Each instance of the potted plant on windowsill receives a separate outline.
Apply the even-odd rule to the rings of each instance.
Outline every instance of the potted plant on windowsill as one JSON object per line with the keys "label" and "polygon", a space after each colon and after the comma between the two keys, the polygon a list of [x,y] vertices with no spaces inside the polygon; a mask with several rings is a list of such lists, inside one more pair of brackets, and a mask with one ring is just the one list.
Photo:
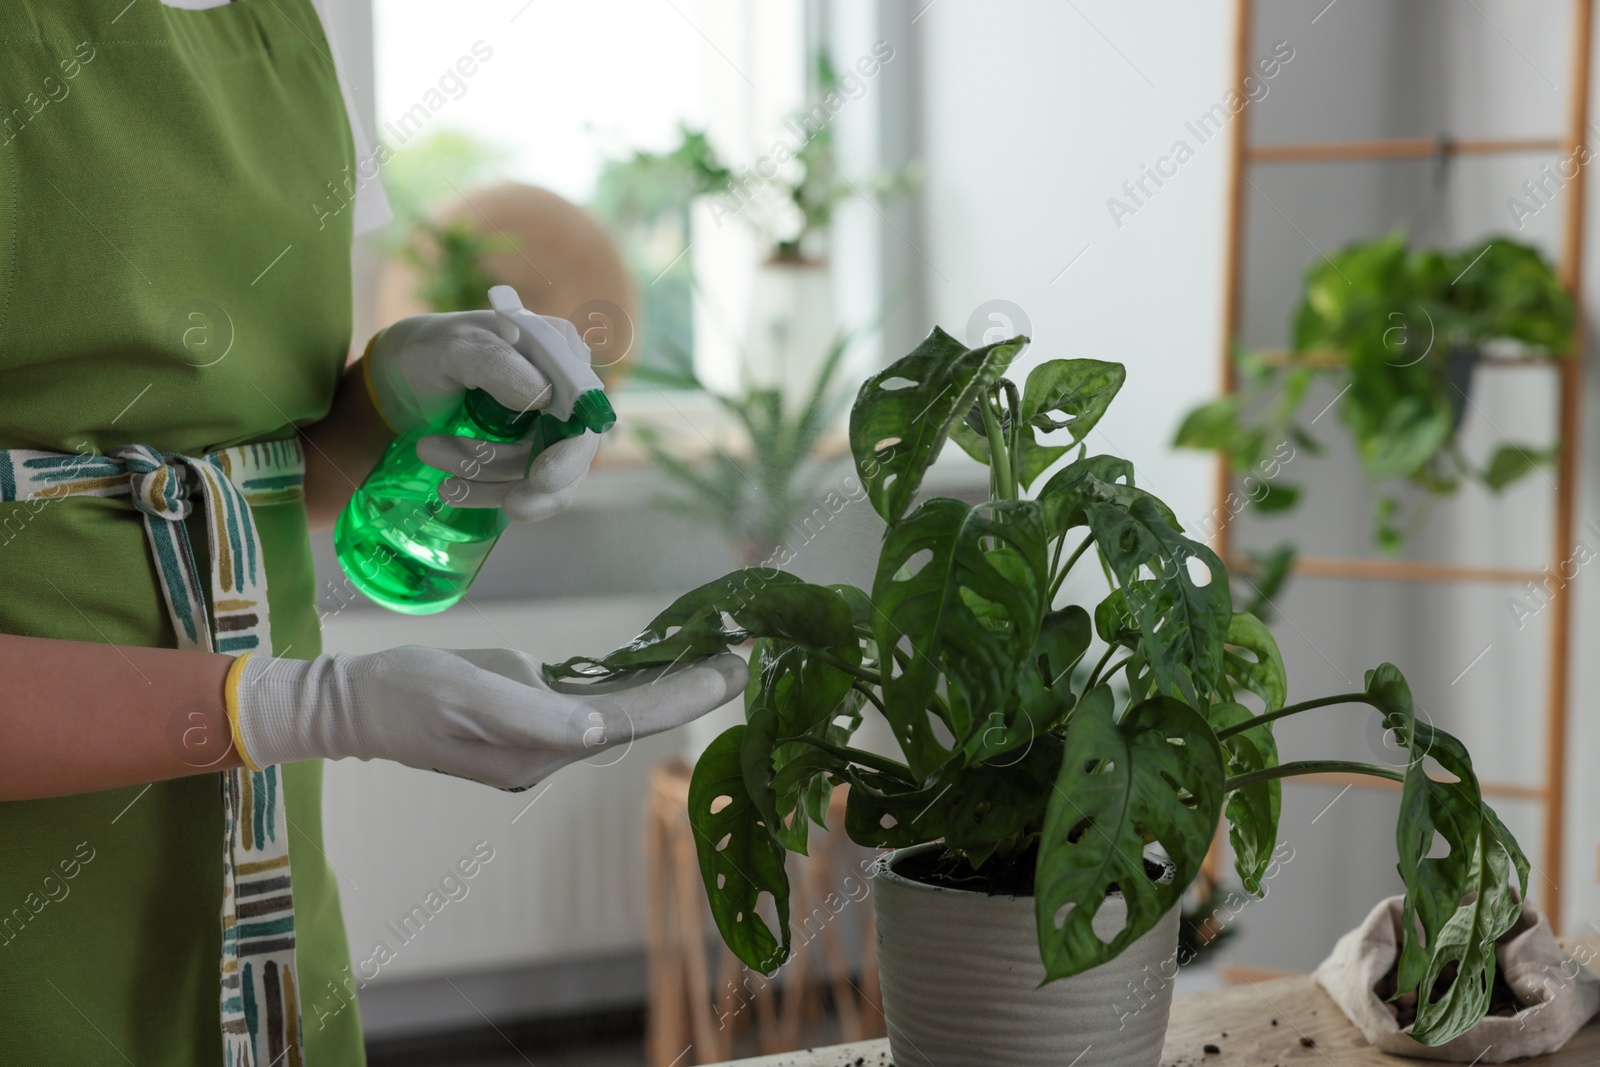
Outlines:
{"label": "potted plant on windowsill", "polygon": [[[1414,1036],[1433,1044],[1459,1034],[1484,1014],[1495,961],[1487,946],[1516,918],[1514,880],[1525,890],[1528,866],[1516,843],[1481,797],[1469,757],[1457,740],[1415,717],[1405,679],[1389,664],[1368,673],[1364,691],[1289,705],[1282,661],[1271,635],[1253,617],[1232,611],[1226,571],[1210,549],[1185,537],[1167,506],[1135,485],[1131,463],[1078,448],[1124,383],[1122,365],[1090,360],[1046,360],[1020,387],[1003,376],[1026,338],[974,349],[937,330],[915,351],[865,382],[854,403],[849,434],[863,492],[888,525],[872,590],[808,584],[776,569],[737,571],[682,596],[622,649],[545,668],[551,681],[572,684],[659,668],[755,638],[745,723],[723,732],[697,761],[688,802],[704,881],[721,936],[746,965],[770,973],[786,959],[790,941],[785,850],[802,852],[835,787],[848,785],[846,831],[859,844],[897,850],[880,862],[875,883],[883,988],[895,1063],[902,1065],[1057,1065],[1093,1043],[1098,1064],[1153,1067],[1159,1059],[1171,985],[1130,1017],[1116,995],[1177,952],[1177,905],[1226,813],[1240,881],[1259,894],[1276,844],[1280,778],[1319,771],[1355,771],[1402,781],[1398,864],[1408,892],[1400,987],[1430,989],[1452,961],[1461,975],[1439,999],[1422,998]],[[1413,758],[1403,770],[1330,760],[1279,763],[1271,727],[1278,718],[1344,703],[1372,705]],[[991,468],[990,500],[916,499],[923,476],[948,437]],[[1069,573],[1078,565],[1103,567],[1113,587],[1096,605],[1056,604]],[[887,719],[903,758],[893,760],[850,744],[868,709]],[[1423,769],[1426,754],[1454,780],[1434,780]],[[1451,848],[1430,859],[1437,832]]]}

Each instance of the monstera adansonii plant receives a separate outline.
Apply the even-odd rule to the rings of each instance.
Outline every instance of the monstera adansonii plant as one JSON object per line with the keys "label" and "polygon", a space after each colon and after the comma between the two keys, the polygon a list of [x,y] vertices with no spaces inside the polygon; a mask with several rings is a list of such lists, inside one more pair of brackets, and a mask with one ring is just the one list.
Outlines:
{"label": "monstera adansonii plant", "polygon": [[[1400,991],[1425,990],[1412,1036],[1434,1045],[1462,1033],[1486,1013],[1495,965],[1493,943],[1515,921],[1530,866],[1516,842],[1481,796],[1468,752],[1458,740],[1416,716],[1406,679],[1389,663],[1367,672],[1364,690],[1288,705],[1284,665],[1272,635],[1253,615],[1233,612],[1225,567],[1206,546],[1188,538],[1165,503],[1136,485],[1130,462],[1081,445],[1124,383],[1123,365],[1084,359],[1039,362],[1020,387],[1004,376],[1027,338],[972,349],[938,329],[914,351],[863,383],[852,410],[849,439],[864,494],[887,525],[872,589],[808,583],[777,569],[739,570],[679,597],[630,643],[604,656],[546,666],[549,679],[571,685],[660,668],[754,641],[744,721],[713,740],[695,765],[688,803],[714,921],[727,944],[748,966],[769,974],[787,958],[790,942],[785,851],[806,852],[809,824],[823,825],[832,789],[848,785],[845,832],[864,847],[899,848],[936,840],[978,878],[1031,874],[1039,948],[1048,980],[1073,975],[1112,959],[1180,902],[1225,814],[1241,883],[1258,894],[1277,840],[1281,778],[1335,770],[1387,777],[1402,783],[1396,842],[1406,897]],[[1280,763],[1272,726],[1284,717],[1354,704],[1373,706],[1410,758],[1403,768],[1329,759]],[[924,476],[948,438],[990,468],[990,500],[917,499]],[[1057,603],[1068,575],[1083,562],[1104,572],[1111,590],[1094,606]],[[851,746],[868,708],[886,719],[900,750],[898,760]],[[1127,924],[1107,943],[1091,927],[1091,918],[1114,888],[1127,899]],[[1152,879],[1143,858],[1156,853],[1177,869],[1172,878]]]}

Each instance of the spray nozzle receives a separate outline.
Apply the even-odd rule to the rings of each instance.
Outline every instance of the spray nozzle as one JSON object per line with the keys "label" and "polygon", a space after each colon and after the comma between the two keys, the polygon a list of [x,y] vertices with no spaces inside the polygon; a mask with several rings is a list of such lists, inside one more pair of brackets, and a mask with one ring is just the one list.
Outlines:
{"label": "spray nozzle", "polygon": [[525,309],[515,289],[507,285],[496,285],[489,290],[488,296],[496,317],[497,330],[504,339],[532,362],[552,382],[553,394],[547,412],[563,423],[572,423],[596,433],[603,433],[615,424],[616,416],[603,390],[603,385],[589,363],[587,346],[580,340],[583,350],[581,354],[573,350],[573,342],[559,329],[544,318]]}

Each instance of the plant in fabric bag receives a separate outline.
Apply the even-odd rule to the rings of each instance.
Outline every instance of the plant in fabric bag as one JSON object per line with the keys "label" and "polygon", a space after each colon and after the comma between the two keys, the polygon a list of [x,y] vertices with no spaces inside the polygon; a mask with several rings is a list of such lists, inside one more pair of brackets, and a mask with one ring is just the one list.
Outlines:
{"label": "plant in fabric bag", "polygon": [[[1288,705],[1285,671],[1273,637],[1253,615],[1233,612],[1225,567],[1207,547],[1187,537],[1163,501],[1136,486],[1131,463],[1081,446],[1125,381],[1120,363],[1054,359],[1036,365],[1021,386],[1003,376],[1028,339],[970,348],[938,329],[913,352],[863,383],[851,412],[850,443],[865,493],[887,525],[872,589],[809,584],[779,570],[739,570],[681,596],[630,643],[605,656],[546,666],[551,680],[600,681],[714,653],[755,638],[744,722],[719,736],[697,762],[688,800],[704,882],[721,936],[746,965],[771,973],[790,950],[785,851],[806,852],[810,823],[822,826],[832,788],[848,785],[846,832],[864,847],[899,848],[942,840],[939,867],[976,888],[1034,897],[1039,955],[1049,982],[1107,963],[1169,913],[1200,868],[1220,816],[1227,816],[1239,879],[1258,894],[1277,840],[1281,778],[1299,774],[1347,770],[1402,782],[1397,844],[1408,909],[1399,989],[1432,989],[1445,966],[1457,962],[1459,976],[1438,999],[1422,998],[1414,1036],[1431,1045],[1462,1033],[1485,1013],[1495,963],[1491,945],[1517,916],[1516,882],[1525,890],[1529,864],[1481,795],[1468,753],[1456,739],[1417,717],[1405,679],[1388,663],[1368,672],[1363,691]],[[1412,757],[1403,770],[1331,759],[1280,763],[1272,729],[1276,719],[1339,704],[1370,704]],[[948,437],[990,469],[991,498],[975,505],[951,498],[916,499],[924,475]],[[1111,589],[1096,605],[1056,604],[1068,576],[1078,566],[1105,573]],[[895,760],[851,746],[852,735],[869,712],[886,718],[901,751]],[[1126,899],[1127,924],[1109,940],[1090,927],[1095,913],[1115,890]],[[1175,878],[1152,879],[1144,857],[1153,852],[1175,867]],[[1455,780],[1428,777],[1425,754]],[[1447,855],[1429,858],[1437,834],[1451,845]],[[757,909],[769,895],[775,928]]]}

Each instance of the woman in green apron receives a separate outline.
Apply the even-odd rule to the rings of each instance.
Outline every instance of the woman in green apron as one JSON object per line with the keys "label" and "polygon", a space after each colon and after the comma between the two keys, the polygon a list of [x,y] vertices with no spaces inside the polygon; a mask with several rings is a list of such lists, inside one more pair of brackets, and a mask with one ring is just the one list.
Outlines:
{"label": "woman in green apron", "polygon": [[[320,758],[386,758],[518,790],[579,757],[592,709],[541,685],[532,658],[517,651],[400,649],[365,657],[322,657],[307,529],[330,523],[392,436],[479,385],[510,406],[537,404],[549,384],[478,316],[429,316],[385,330],[349,372],[351,212],[328,213],[328,191],[354,173],[355,151],[330,49],[312,0],[240,0],[190,11],[155,0],[10,0],[0,7],[0,677],[0,1064],[343,1065],[362,1062],[359,1020],[352,1010],[320,1019],[302,1006],[344,982],[349,961],[334,877],[322,846]],[[494,463],[459,469],[454,502],[503,507],[514,518],[539,518],[568,503],[593,448],[569,443],[533,465]],[[685,722],[735,696],[745,681],[738,659],[724,656],[644,688],[609,694],[603,711],[642,735]],[[443,467],[470,455],[451,441],[433,441],[427,460]]]}

